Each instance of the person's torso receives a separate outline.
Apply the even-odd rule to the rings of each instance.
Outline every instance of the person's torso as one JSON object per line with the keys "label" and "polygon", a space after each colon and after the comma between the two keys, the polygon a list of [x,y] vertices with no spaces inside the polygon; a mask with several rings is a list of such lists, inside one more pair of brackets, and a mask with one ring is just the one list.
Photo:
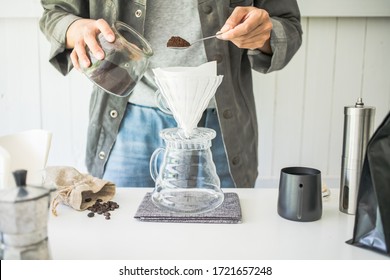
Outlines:
{"label": "person's torso", "polygon": [[184,66],[197,66],[207,61],[205,49],[203,44],[199,44],[195,47],[184,50],[171,49],[167,47],[167,42],[171,36],[179,36],[186,39],[190,42],[202,37],[201,25],[198,10],[198,0],[177,0],[175,1],[158,1],[148,2],[146,9],[144,31],[144,38],[151,44],[154,54],[150,59],[148,69],[144,76],[134,89],[129,98],[129,102],[140,105],[155,107],[157,106],[157,87],[152,70],[159,67]]}

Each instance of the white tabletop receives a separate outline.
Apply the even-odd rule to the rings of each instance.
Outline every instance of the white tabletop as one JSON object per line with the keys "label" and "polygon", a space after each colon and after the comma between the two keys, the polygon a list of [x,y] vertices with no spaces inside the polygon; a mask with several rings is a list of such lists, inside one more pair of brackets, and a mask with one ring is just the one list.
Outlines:
{"label": "white tabletop", "polygon": [[242,210],[243,220],[241,224],[200,224],[144,222],[136,220],[133,217],[144,195],[153,189],[139,188],[118,188],[115,196],[112,200],[119,204],[120,208],[112,212],[111,220],[106,220],[100,215],[90,218],[86,216],[89,211],[80,212],[63,205],[57,207],[58,217],[49,216],[49,241],[53,259],[86,260],[177,260],[245,260],[266,259],[270,260],[287,259],[309,260],[316,259],[336,260],[343,259],[390,259],[383,255],[344,243],[352,237],[355,216],[345,214],[338,211],[338,190],[331,190],[331,197],[324,199],[322,219],[314,222],[293,222],[280,217],[277,213],[277,189],[224,189],[225,192],[238,192]]}

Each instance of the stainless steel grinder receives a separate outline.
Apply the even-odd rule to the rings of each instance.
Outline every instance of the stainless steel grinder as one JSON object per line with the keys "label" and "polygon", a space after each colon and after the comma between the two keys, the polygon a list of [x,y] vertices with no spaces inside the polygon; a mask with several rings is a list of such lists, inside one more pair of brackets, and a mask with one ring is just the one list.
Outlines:
{"label": "stainless steel grinder", "polygon": [[359,98],[354,106],[348,106],[344,107],[344,120],[343,143],[342,157],[339,207],[340,211],[349,214],[355,214],[357,205],[356,206],[361,173],[367,145],[373,131],[375,114],[375,107],[365,107],[361,97]]}

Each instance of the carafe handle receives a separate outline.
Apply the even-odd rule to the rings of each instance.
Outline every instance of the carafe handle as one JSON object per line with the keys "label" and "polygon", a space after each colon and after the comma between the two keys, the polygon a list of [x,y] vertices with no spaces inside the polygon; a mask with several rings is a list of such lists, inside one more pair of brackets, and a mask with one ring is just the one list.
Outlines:
{"label": "carafe handle", "polygon": [[158,174],[157,157],[158,159],[159,154],[163,151],[165,151],[165,148],[157,148],[153,153],[150,160],[150,174],[153,180],[156,181]]}

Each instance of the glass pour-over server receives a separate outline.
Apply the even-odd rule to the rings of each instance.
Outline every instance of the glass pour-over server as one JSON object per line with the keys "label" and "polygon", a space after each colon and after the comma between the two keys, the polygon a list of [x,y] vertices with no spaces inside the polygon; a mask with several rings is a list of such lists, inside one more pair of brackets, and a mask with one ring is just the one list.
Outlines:
{"label": "glass pour-over server", "polygon": [[199,121],[222,80],[222,76],[216,76],[216,61],[203,64],[198,67],[177,67],[153,69],[161,94],[178,124],[178,128],[163,129],[160,134],[165,143],[166,147],[157,149],[152,155],[150,163],[150,173],[155,182],[155,188],[152,194],[152,200],[155,205],[168,211],[183,213],[203,213],[214,209],[221,205],[224,199],[223,193],[220,187],[220,182],[211,153],[211,140],[215,138],[216,133],[213,129],[196,127]]}

